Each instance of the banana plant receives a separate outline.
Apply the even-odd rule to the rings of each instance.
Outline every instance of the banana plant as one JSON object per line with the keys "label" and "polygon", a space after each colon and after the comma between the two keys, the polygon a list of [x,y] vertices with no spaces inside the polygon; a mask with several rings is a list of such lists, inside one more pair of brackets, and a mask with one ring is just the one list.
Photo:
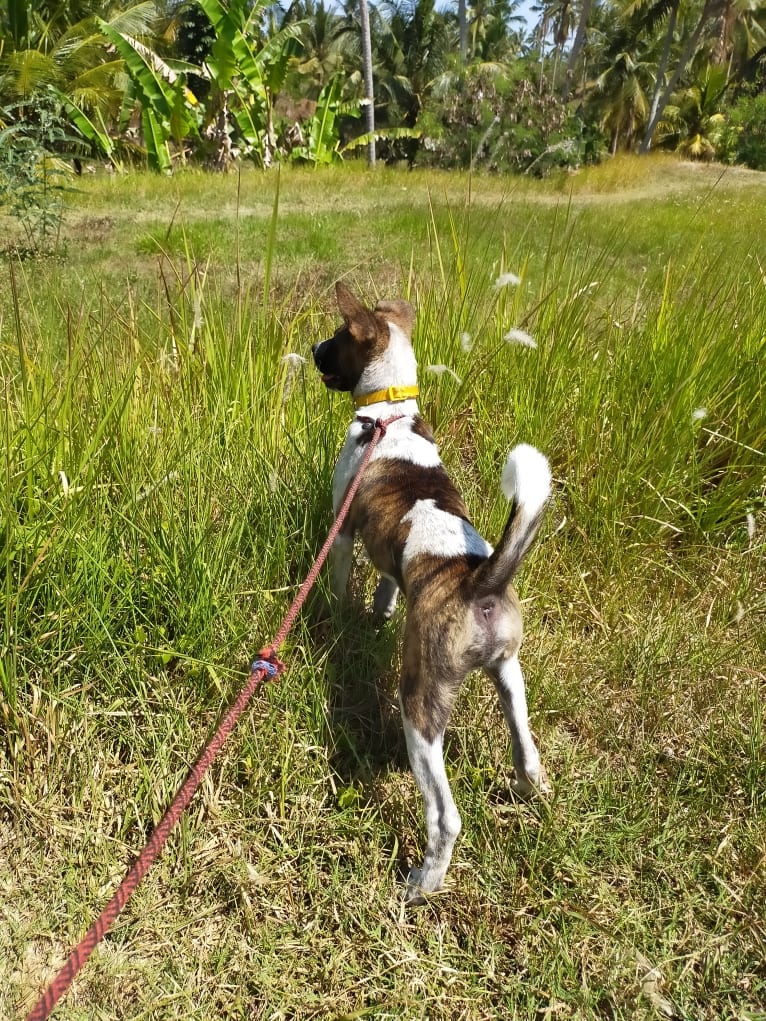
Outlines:
{"label": "banana plant", "polygon": [[300,38],[303,22],[291,23],[278,30],[266,40],[262,40],[261,23],[270,4],[267,0],[231,0],[227,5],[218,0],[198,0],[214,29],[217,38],[201,72],[212,84],[205,122],[212,124],[217,121],[222,110],[229,110],[235,122],[230,127],[238,134],[245,151],[267,166],[271,162],[276,148],[276,136],[273,117],[274,100],[283,84],[291,57],[297,56],[301,49]]}
{"label": "banana plant", "polygon": [[186,84],[185,74],[196,70],[195,66],[179,61],[166,61],[137,39],[118,29],[106,21],[99,20],[101,31],[122,58],[136,98],[141,106],[142,129],[149,167],[162,172],[170,172],[172,165],[169,142],[173,139],[182,154],[186,136],[199,134],[195,109],[198,105],[196,98]]}
{"label": "banana plant", "polygon": [[292,150],[290,155],[293,160],[311,163],[316,167],[342,161],[344,153],[365,146],[369,147],[370,142],[382,139],[419,138],[421,133],[418,129],[406,128],[381,129],[360,135],[343,145],[340,138],[338,121],[341,116],[360,118],[362,100],[342,100],[343,78],[338,74],[323,88],[318,98],[316,108],[309,123],[306,143]]}
{"label": "banana plant", "polygon": [[98,109],[90,115],[72,99],[59,90],[53,90],[55,94],[70,117],[71,121],[86,141],[98,152],[115,165],[118,165],[115,143],[111,136],[101,113]]}
{"label": "banana plant", "polygon": [[343,102],[341,98],[342,88],[342,78],[337,74],[320,92],[314,113],[309,123],[306,144],[295,149],[290,155],[293,159],[312,163],[317,166],[341,161],[339,135],[337,123],[339,117],[343,115],[360,117],[360,101]]}

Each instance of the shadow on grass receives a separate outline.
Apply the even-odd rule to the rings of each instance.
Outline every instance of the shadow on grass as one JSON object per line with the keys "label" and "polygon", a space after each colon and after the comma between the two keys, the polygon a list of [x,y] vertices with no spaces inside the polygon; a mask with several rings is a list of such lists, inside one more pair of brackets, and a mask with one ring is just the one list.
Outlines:
{"label": "shadow on grass", "polygon": [[[343,606],[335,604],[317,624],[315,635],[317,648],[326,654],[326,675],[331,747],[330,763],[341,781],[346,784],[360,783],[366,785],[384,770],[408,768],[407,752],[402,728],[397,696],[401,621],[401,609],[392,620],[382,624],[374,618],[361,595],[355,592]],[[316,614],[321,615],[321,609],[315,608]]]}
{"label": "shadow on grass", "polygon": [[[328,761],[336,781],[339,806],[344,807],[344,801],[375,806],[389,833],[390,844],[398,860],[399,879],[403,882],[409,870],[410,856],[418,852],[413,845],[412,819],[403,800],[391,796],[391,774],[410,772],[398,700],[401,634],[404,609],[400,604],[393,619],[382,623],[372,615],[369,598],[355,590],[344,605],[320,606],[321,596],[312,608],[315,649],[324,655],[329,729],[328,736]],[[411,793],[420,800],[413,785]]]}

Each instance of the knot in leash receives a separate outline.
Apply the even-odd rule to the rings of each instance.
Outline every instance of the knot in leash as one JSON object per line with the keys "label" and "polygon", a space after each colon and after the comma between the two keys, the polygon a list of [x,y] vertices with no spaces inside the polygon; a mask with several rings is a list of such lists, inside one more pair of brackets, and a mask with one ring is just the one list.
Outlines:
{"label": "knot in leash", "polygon": [[388,426],[399,419],[406,417],[405,415],[399,414],[390,417],[386,419],[374,419],[368,416],[356,415],[356,421],[358,421],[365,432],[370,432],[379,431],[379,438],[385,436]]}
{"label": "knot in leash", "polygon": [[257,659],[253,661],[250,667],[250,671],[251,675],[261,672],[265,674],[269,679],[273,679],[286,669],[286,665],[276,657],[273,649],[264,649],[260,651]]}

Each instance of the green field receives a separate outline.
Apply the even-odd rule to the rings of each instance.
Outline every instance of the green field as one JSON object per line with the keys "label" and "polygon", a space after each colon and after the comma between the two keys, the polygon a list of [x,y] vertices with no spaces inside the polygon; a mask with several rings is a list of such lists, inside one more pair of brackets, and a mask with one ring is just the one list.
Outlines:
{"label": "green field", "polygon": [[525,440],[549,455],[556,493],[545,525],[519,579],[527,632],[522,650],[533,727],[553,791],[536,802],[515,800],[508,739],[491,684],[469,677],[447,738],[447,766],[463,822],[445,892],[420,909],[403,908],[401,881],[424,847],[421,809],[397,716],[398,617],[376,630],[367,611],[374,578],[359,556],[355,606],[324,616],[324,578],[282,651],[290,670],[256,697],[157,863],[56,1012],[57,1019],[523,1019],[660,1018],[765,1021],[766,1000],[766,175],[670,161],[623,159],[548,182],[393,170],[176,175],[84,176],[71,196],[57,257],[23,262],[7,256],[0,267],[0,587],[0,1017],[21,1018],[111,894],[246,676],[249,659],[272,635],[331,524],[330,478],[351,408],[346,396],[327,394],[310,363],[310,345],[334,330],[333,281],[343,278],[366,299],[407,297],[416,303],[422,406],[480,530],[496,541],[508,510],[497,483],[507,450]]}

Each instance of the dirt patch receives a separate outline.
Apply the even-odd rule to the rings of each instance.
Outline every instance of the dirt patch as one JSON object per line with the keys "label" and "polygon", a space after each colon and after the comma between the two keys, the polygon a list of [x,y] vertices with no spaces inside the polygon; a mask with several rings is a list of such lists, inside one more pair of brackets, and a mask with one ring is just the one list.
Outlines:
{"label": "dirt patch", "polygon": [[68,226],[67,234],[72,238],[92,243],[106,240],[114,230],[116,223],[115,217],[110,216],[91,216],[73,220]]}

